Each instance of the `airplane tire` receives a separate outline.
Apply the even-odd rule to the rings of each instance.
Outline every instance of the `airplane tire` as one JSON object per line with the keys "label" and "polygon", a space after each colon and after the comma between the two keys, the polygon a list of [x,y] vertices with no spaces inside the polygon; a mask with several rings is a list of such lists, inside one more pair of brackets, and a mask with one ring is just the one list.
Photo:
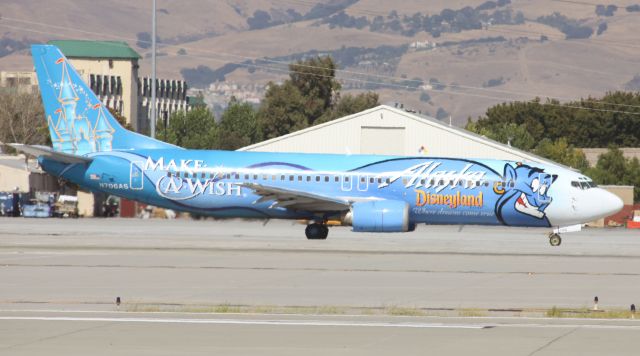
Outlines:
{"label": "airplane tire", "polygon": [[313,240],[318,239],[326,239],[326,238],[328,234],[328,228],[322,224],[315,223],[307,225],[305,232],[307,239]]}
{"label": "airplane tire", "polygon": [[327,226],[325,225],[321,225],[322,229],[322,232],[321,239],[326,239],[328,235],[329,230]]}
{"label": "airplane tire", "polygon": [[549,235],[549,241],[552,247],[553,246],[560,246],[562,241],[562,240],[559,234],[554,234],[556,233]]}

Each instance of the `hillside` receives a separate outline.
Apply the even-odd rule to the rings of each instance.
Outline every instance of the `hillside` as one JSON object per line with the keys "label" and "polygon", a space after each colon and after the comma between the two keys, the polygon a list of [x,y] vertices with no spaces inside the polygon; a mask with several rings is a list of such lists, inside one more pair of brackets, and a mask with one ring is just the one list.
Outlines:
{"label": "hillside", "polygon": [[[589,95],[600,96],[607,91],[628,88],[627,83],[640,72],[640,46],[635,28],[640,20],[640,6],[631,1],[601,1],[602,7],[583,2],[512,0],[480,1],[474,0],[434,1],[408,0],[400,3],[378,0],[328,0],[320,2],[272,0],[193,1],[188,4],[159,0],[158,31],[160,39],[158,69],[160,77],[186,77],[189,81],[205,87],[214,79],[242,85],[252,83],[265,84],[271,80],[280,80],[286,76],[288,61],[316,54],[333,54],[343,71],[338,74],[346,91],[377,90],[385,103],[402,102],[407,107],[447,119],[450,114],[455,124],[463,124],[469,116],[475,117],[497,102],[551,96],[565,101]],[[57,0],[44,3],[34,0],[6,0],[2,6],[0,60],[1,70],[29,70],[31,66],[27,51],[19,48],[29,43],[65,38],[126,40],[143,55],[141,74],[147,74],[150,66],[147,44],[139,39],[149,38],[150,2],[111,1],[107,4],[86,0]],[[418,41],[423,48],[411,48]]]}

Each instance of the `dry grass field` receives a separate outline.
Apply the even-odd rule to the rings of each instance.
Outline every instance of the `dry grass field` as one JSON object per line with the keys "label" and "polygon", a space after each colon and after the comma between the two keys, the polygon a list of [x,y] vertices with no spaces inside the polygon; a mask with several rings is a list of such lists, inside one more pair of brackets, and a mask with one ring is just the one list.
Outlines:
{"label": "dry grass field", "polygon": [[[619,6],[613,16],[597,16],[594,4],[554,0],[516,0],[502,8],[524,13],[525,23],[518,25],[494,25],[485,29],[442,34],[438,39],[425,32],[419,32],[411,36],[369,31],[368,26],[362,29],[331,27],[316,19],[294,22],[250,31],[247,20],[257,10],[266,11],[276,17],[290,9],[302,14],[308,13],[318,2],[286,0],[262,0],[196,1],[188,3],[159,0],[158,33],[165,45],[159,48],[158,68],[160,77],[180,78],[182,69],[204,65],[214,69],[226,64],[267,57],[278,57],[315,50],[330,51],[345,47],[375,48],[383,45],[396,46],[407,45],[415,41],[457,42],[502,36],[505,42],[447,46],[428,51],[409,50],[400,58],[396,58],[392,73],[383,72],[382,82],[389,83],[418,77],[426,83],[433,77],[447,85],[459,85],[439,91],[428,91],[430,101],[420,100],[421,90],[410,91],[392,86],[377,89],[384,103],[403,102],[406,106],[435,115],[439,107],[452,115],[454,123],[463,124],[469,116],[476,117],[495,103],[511,100],[527,100],[539,95],[569,100],[591,95],[599,96],[608,91],[622,89],[632,77],[640,72],[640,44],[636,27],[640,20],[640,12],[627,12],[624,7],[635,4],[633,0],[599,1],[603,5],[615,4]],[[39,1],[33,0],[8,0],[3,3],[0,24],[1,37],[37,42],[63,38],[86,39],[125,39],[145,57],[149,50],[136,46],[136,34],[149,31],[150,2],[70,0]],[[456,9],[483,4],[482,0],[427,1],[409,0],[400,3],[378,0],[359,0],[345,9],[346,14],[357,17],[364,16],[371,20],[378,15],[386,17],[394,9],[401,16],[417,13],[434,14],[447,8]],[[534,21],[540,16],[550,15],[556,12],[593,29],[606,22],[608,28],[601,34],[578,40],[567,40],[560,30]],[[277,81],[285,77],[287,72],[240,69],[227,75],[227,80],[242,83]],[[5,70],[27,70],[32,67],[27,49],[0,58],[0,69]],[[150,67],[148,58],[141,60],[141,74],[146,76]],[[364,71],[359,65],[341,69],[355,72]],[[342,73],[342,79],[348,83],[352,75]],[[499,80],[500,84],[488,86],[489,80]],[[187,54],[179,55],[179,49],[184,49]],[[547,41],[540,41],[543,34]]]}

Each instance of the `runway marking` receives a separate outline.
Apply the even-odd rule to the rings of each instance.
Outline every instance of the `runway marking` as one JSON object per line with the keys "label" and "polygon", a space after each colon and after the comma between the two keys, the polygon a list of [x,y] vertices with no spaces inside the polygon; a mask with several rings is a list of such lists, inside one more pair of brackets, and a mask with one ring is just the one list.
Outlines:
{"label": "runway marking", "polygon": [[331,326],[354,327],[376,327],[399,328],[437,328],[460,329],[485,329],[494,327],[490,325],[468,324],[452,324],[428,323],[394,322],[363,322],[341,321],[303,320],[280,320],[220,319],[179,319],[157,318],[127,318],[105,317],[18,317],[0,317],[0,320],[15,321],[66,321],[89,322],[109,322],[132,323],[144,323],[209,324],[236,325],[254,325],[277,326]]}
{"label": "runway marking", "polygon": [[331,272],[370,273],[410,273],[443,274],[512,275],[543,276],[608,276],[639,277],[640,273],[636,272],[590,272],[562,271],[558,272],[548,271],[492,271],[470,270],[440,270],[418,269],[380,269],[358,268],[284,267],[274,267],[250,266],[244,267],[240,266],[236,267],[224,266],[182,266],[160,265],[129,265],[107,264],[97,264],[93,265],[85,264],[38,264],[16,263],[4,263],[0,262],[0,267],[11,268],[102,268],[118,269],[120,268],[133,269],[160,269],[183,270],[222,270],[245,271],[282,271]]}
{"label": "runway marking", "polygon": [[514,251],[498,252],[484,251],[480,252],[444,250],[435,251],[419,250],[391,250],[324,249],[316,248],[280,248],[267,246],[263,248],[243,247],[234,248],[230,247],[213,247],[205,246],[199,247],[177,246],[166,247],[162,246],[155,246],[151,247],[145,246],[79,245],[66,246],[48,245],[17,245],[0,245],[0,250],[33,250],[40,251],[44,250],[63,251],[90,251],[94,250],[103,251],[138,251],[161,252],[230,252],[235,253],[239,252],[252,253],[284,253],[307,254],[336,254],[359,255],[438,255],[500,257],[533,257],[556,258],[601,258],[624,259],[639,259],[640,255],[636,254],[619,254],[615,255],[605,254],[576,253],[572,254],[560,252],[526,252]]}
{"label": "runway marking", "polygon": [[587,329],[634,330],[640,330],[640,325],[579,324],[509,323],[476,324],[472,323],[465,324],[457,323],[450,324],[427,322],[395,322],[320,320],[254,319],[205,319],[161,318],[125,317],[56,317],[34,316],[3,316],[0,320],[13,321],[48,321],[71,322],[101,322],[134,323],[179,324],[239,325],[286,326],[298,326],[321,327],[329,326],[344,327],[380,327],[384,328],[459,329],[471,329],[475,330],[497,328],[554,328]]}
{"label": "runway marking", "polygon": [[[323,314],[275,313],[243,312],[236,313],[208,312],[204,313],[196,312],[174,311],[137,311],[103,310],[79,310],[57,309],[0,309],[0,313],[26,313],[85,314],[114,314],[118,315],[131,314],[164,315],[190,315],[194,316],[199,315],[254,316],[277,317],[288,316],[292,317],[311,316],[335,317],[337,315]],[[385,317],[401,318],[409,318],[450,319],[487,320],[493,321],[502,320],[513,322],[522,321],[528,321],[529,323],[516,323],[506,324],[496,323],[490,325],[503,326],[512,325],[516,326],[520,325],[529,326],[559,325],[563,327],[575,325],[588,326],[588,325],[601,326],[616,326],[618,325],[595,324],[551,324],[531,323],[533,321],[570,321],[593,322],[622,322],[637,323],[637,325],[628,325],[634,327],[640,327],[640,319],[600,318],[564,317],[563,318],[551,317],[523,316],[440,316],[436,315],[418,316],[387,316]],[[360,318],[369,318],[382,316],[386,315],[348,314],[340,314],[339,317]],[[114,304],[110,302],[105,304]]]}

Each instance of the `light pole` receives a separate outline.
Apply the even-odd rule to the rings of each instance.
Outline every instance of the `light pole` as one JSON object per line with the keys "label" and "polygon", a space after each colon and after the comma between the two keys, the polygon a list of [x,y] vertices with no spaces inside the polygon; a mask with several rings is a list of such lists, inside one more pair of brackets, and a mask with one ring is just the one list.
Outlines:
{"label": "light pole", "polygon": [[151,95],[151,106],[150,129],[150,136],[155,139],[156,117],[156,0],[153,0],[152,13],[152,62]]}

